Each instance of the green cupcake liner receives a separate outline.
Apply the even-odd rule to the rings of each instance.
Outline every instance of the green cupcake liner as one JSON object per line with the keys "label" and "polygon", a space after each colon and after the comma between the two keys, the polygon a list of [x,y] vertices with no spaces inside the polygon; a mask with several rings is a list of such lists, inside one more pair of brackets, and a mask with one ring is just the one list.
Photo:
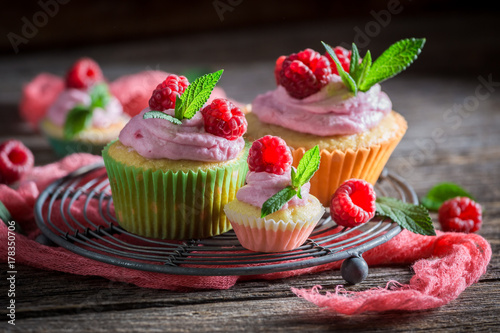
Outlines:
{"label": "green cupcake liner", "polygon": [[153,171],[126,165],[113,159],[108,154],[109,144],[102,153],[111,188],[116,217],[120,225],[129,232],[147,237],[166,239],[191,239],[211,237],[226,232],[232,228],[223,210],[225,204],[235,198],[237,190],[244,185],[248,167],[246,160],[249,148],[245,147],[245,153],[233,163],[227,164],[222,167],[216,167],[193,171],[179,171],[161,170]]}
{"label": "green cupcake liner", "polygon": [[47,136],[48,141],[52,148],[55,152],[58,157],[63,157],[75,153],[88,153],[96,155],[101,155],[101,153],[106,144],[96,144],[88,142],[66,140],[53,137]]}

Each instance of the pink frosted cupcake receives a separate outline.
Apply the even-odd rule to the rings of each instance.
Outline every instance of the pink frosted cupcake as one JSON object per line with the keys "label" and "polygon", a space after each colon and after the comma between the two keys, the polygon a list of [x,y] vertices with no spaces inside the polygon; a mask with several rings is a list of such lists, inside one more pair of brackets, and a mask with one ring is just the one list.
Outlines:
{"label": "pink frosted cupcake", "polygon": [[379,83],[401,72],[415,60],[423,47],[425,39],[403,39],[392,45],[373,62],[369,50],[363,58],[354,44],[351,52],[340,47],[333,49],[324,43],[328,53],[324,56],[311,49],[278,58],[275,69],[277,88],[257,96],[251,106],[251,111],[247,115],[248,127],[247,138],[250,140],[270,134],[283,138],[291,148],[295,164],[299,162],[305,151],[319,145],[321,157],[321,167],[311,181],[311,191],[327,208],[335,190],[345,181],[352,178],[363,179],[374,185],[392,153],[406,132],[407,126],[406,120],[398,113],[393,110],[392,102]]}
{"label": "pink frosted cupcake", "polygon": [[278,137],[266,136],[254,142],[250,150],[248,159],[249,171],[246,178],[247,184],[237,192],[236,199],[225,205],[224,210],[242,246],[252,251],[265,252],[278,252],[292,250],[302,245],[309,236],[324,212],[324,208],[317,198],[309,194],[310,185],[309,181],[312,176],[319,166],[319,149],[316,147],[307,152],[297,169],[292,168],[292,156],[284,140]]}
{"label": "pink frosted cupcake", "polygon": [[45,118],[40,122],[40,127],[57,155],[64,156],[78,152],[85,152],[100,155],[103,148],[110,142],[117,138],[121,130],[130,119],[129,115],[124,114],[122,106],[118,99],[112,95],[99,66],[96,62],[88,58],[81,58],[71,67],[66,76],[64,89],[48,109]]}

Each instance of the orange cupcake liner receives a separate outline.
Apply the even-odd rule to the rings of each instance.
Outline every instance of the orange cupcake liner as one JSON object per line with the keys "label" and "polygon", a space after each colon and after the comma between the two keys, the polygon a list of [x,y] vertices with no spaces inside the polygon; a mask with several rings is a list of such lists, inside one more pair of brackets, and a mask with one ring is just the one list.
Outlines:
{"label": "orange cupcake liner", "polygon": [[[356,150],[348,149],[346,151],[338,150],[329,151],[324,149],[320,151],[321,160],[319,169],[310,181],[311,185],[310,193],[319,199],[322,204],[327,207],[330,205],[331,197],[337,188],[345,181],[352,178],[363,179],[374,185],[378,179],[390,156],[406,132],[407,126],[404,121],[399,124],[399,129],[394,136],[378,144],[360,148]],[[293,159],[293,164],[296,168],[300,160],[306,151],[304,147],[298,148],[291,148]]]}

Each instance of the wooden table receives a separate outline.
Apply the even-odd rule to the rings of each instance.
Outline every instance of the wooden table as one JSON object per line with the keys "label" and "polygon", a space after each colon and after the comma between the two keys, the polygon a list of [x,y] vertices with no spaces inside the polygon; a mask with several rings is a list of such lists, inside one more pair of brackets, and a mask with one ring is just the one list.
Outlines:
{"label": "wooden table", "polygon": [[[484,224],[479,233],[492,244],[493,256],[487,272],[478,283],[470,287],[456,300],[438,309],[419,312],[398,312],[345,316],[328,313],[297,297],[290,291],[290,287],[303,288],[322,285],[327,291],[344,282],[337,270],[273,281],[249,281],[236,284],[232,289],[219,291],[207,290],[184,293],[145,289],[92,276],[80,276],[22,266],[18,266],[16,302],[16,328],[2,322],[0,330],[27,332],[212,332],[222,331],[233,332],[275,331],[298,332],[321,331],[469,331],[500,331],[500,191],[500,87],[479,88],[483,98],[477,94],[482,78],[498,81],[500,77],[486,69],[479,71],[472,70],[460,77],[411,70],[383,84],[383,88],[391,98],[395,107],[409,122],[409,130],[389,161],[388,167],[406,178],[421,197],[435,183],[442,181],[456,182],[470,191],[484,208]],[[0,58],[0,120],[0,141],[12,137],[22,140],[34,152],[37,164],[42,165],[56,160],[46,141],[22,122],[17,114],[17,105],[21,84],[42,70],[60,74],[77,56],[88,55],[98,59],[109,78],[150,68],[158,68],[174,72],[183,71],[192,65],[226,69],[221,85],[230,96],[243,102],[250,102],[255,95],[273,87],[273,61],[278,54],[300,49],[310,45],[320,50],[318,37],[325,26],[318,24],[308,27],[310,35],[297,33],[298,38],[286,37],[279,46],[270,42],[290,30],[277,28],[263,34],[264,30],[242,33],[206,34],[196,35],[188,42],[178,38],[162,40],[160,44],[150,43],[133,43],[75,49],[64,53],[53,51]],[[371,267],[369,277],[359,285],[347,286],[347,290],[361,290],[384,285],[391,279],[406,284],[413,274],[408,266]],[[230,51],[226,41],[242,37],[232,48],[237,56],[232,58],[225,53]],[[395,24],[392,31],[382,38],[396,40],[394,30],[409,26]],[[189,54],[198,48],[205,52],[206,58]],[[432,25],[419,28],[419,32],[432,34]],[[6,265],[2,264],[0,279],[6,280]],[[244,50],[255,50],[256,57],[245,54]],[[389,45],[383,42],[373,45]],[[436,46],[429,51],[436,52]]]}

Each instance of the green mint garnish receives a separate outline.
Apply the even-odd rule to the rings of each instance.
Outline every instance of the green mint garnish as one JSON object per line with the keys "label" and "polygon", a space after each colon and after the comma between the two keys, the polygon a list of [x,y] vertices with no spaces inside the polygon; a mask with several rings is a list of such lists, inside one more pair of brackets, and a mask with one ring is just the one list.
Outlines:
{"label": "green mint garnish", "polygon": [[402,227],[414,233],[431,236],[436,235],[428,210],[421,205],[417,205],[406,203],[394,198],[384,197],[378,197],[376,200],[376,212],[375,216],[388,218]]}
{"label": "green mint garnish", "polygon": [[392,45],[386,50],[372,63],[370,51],[367,52],[361,63],[359,61],[360,57],[359,52],[355,44],[353,43],[349,74],[343,69],[333,49],[327,43],[321,42],[334,61],[342,81],[351,92],[356,95],[358,91],[366,92],[375,84],[383,81],[396,75],[407,68],[417,57],[420,53],[425,43],[425,38],[419,39],[412,38],[399,41]]}
{"label": "green mint garnish", "polygon": [[[180,121],[183,118],[191,119],[207,101],[220,78],[224,70],[220,70],[216,72],[208,74],[198,78],[187,87],[185,91],[176,102],[175,113],[183,116],[181,118],[177,117]],[[180,101],[182,103],[176,103]]]}
{"label": "green mint garnish", "polygon": [[92,115],[95,108],[105,108],[109,102],[111,98],[108,85],[104,83],[93,85],[89,93],[91,100],[90,105],[77,105],[72,109],[69,112],[66,118],[63,130],[64,138],[67,139],[71,139],[80,132],[91,126]]}
{"label": "green mint garnish", "polygon": [[175,118],[172,116],[160,111],[150,111],[146,113],[145,113],[143,117],[143,119],[148,119],[152,118],[161,119],[167,120],[175,124],[180,125],[182,124],[182,122],[176,118]]}
{"label": "green mint garnish", "polygon": [[13,219],[10,213],[6,207],[3,203],[4,202],[0,201],[0,219],[6,223],[6,224]]}
{"label": "green mint garnish", "polygon": [[94,108],[103,108],[108,104],[111,97],[111,94],[110,94],[108,85],[104,83],[99,83],[101,84],[97,84],[91,89],[90,93],[91,101],[91,107]]}
{"label": "green mint garnish", "polygon": [[385,51],[374,61],[366,78],[360,85],[360,91],[368,91],[375,83],[381,82],[396,75],[406,69],[419,55],[425,43],[425,38],[419,39],[412,38],[402,40],[392,45]]}
{"label": "green mint garnish", "polygon": [[71,109],[67,115],[63,130],[64,136],[67,139],[72,139],[76,135],[85,129],[91,126],[93,111],[94,110],[88,106],[78,105]]}
{"label": "green mint garnish", "polygon": [[300,161],[298,166],[296,170],[292,170],[292,186],[299,188],[310,180],[319,167],[320,159],[319,147],[316,146],[306,152]]}
{"label": "green mint garnish", "polygon": [[448,182],[444,182],[435,185],[434,187],[430,189],[426,196],[421,199],[421,202],[423,206],[432,211],[437,211],[444,202],[450,199],[457,197],[468,197],[474,200],[473,196],[464,189],[458,185],[454,183]]}
{"label": "green mint garnish", "polygon": [[21,227],[17,222],[13,220],[11,214],[3,203],[4,202],[0,201],[0,218],[5,224],[8,227],[13,225],[16,232],[22,234],[23,232],[22,228]]}
{"label": "green mint garnish", "polygon": [[348,73],[344,70],[333,49],[327,44],[323,42],[321,42],[329,54],[332,58],[336,66],[338,72],[345,86],[352,92],[356,95],[358,90],[358,87],[356,83],[349,73]]}
{"label": "green mint garnish", "polygon": [[297,194],[297,190],[292,187],[293,186],[288,186],[283,189],[268,199],[263,205],[261,211],[261,218],[262,218],[279,210],[280,209]]}
{"label": "green mint garnish", "polygon": [[[201,108],[207,101],[220,78],[224,70],[219,70],[219,71],[201,76],[189,85],[181,96],[177,96],[175,106],[174,117],[163,118],[170,121],[175,124],[181,124],[182,119],[191,119]],[[145,113],[143,117],[144,119],[155,118],[161,118],[158,116],[148,116],[149,113],[154,112],[161,112],[159,111],[150,111]],[[174,119],[178,121],[173,121]]]}
{"label": "green mint garnish", "polygon": [[291,172],[291,184],[280,191],[268,199],[263,205],[261,209],[261,218],[262,218],[279,210],[296,195],[300,198],[302,198],[301,193],[301,187],[308,182],[319,168],[320,160],[319,146],[316,146],[306,152],[300,161],[297,169],[292,167]]}

